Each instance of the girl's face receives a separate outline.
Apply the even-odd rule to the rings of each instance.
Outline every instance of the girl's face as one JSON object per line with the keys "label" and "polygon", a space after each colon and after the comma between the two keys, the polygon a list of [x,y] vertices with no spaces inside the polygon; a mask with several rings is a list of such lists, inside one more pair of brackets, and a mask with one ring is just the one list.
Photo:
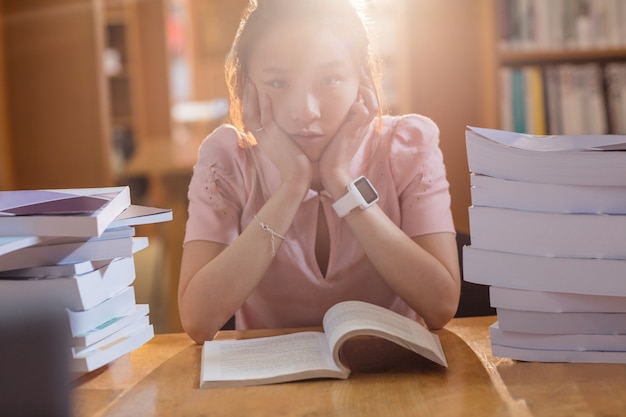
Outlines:
{"label": "girl's face", "polygon": [[342,124],[352,104],[357,100],[360,81],[360,69],[347,45],[347,41],[328,28],[322,28],[306,20],[300,20],[280,23],[267,31],[262,37],[257,40],[248,61],[248,74],[257,89],[259,97],[269,96],[272,106],[274,122],[298,144],[311,161],[317,161]]}

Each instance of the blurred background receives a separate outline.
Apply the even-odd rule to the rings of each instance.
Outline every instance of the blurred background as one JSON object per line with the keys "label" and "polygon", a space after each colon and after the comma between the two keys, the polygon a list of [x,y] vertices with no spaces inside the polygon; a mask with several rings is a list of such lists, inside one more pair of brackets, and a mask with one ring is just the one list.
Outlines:
{"label": "blurred background", "polygon": [[[145,226],[136,234],[150,236],[150,247],[136,255],[138,275],[135,284],[138,302],[149,303],[156,332],[181,331],[175,299],[187,206],[186,191],[200,141],[224,120],[227,110],[223,63],[247,0],[0,0],[0,189],[96,187],[130,184],[133,203],[174,209],[174,221],[165,224]],[[540,134],[555,133],[581,119],[571,105],[568,115],[548,103],[548,71],[595,65],[598,83],[580,91],[577,111],[589,116],[590,110],[582,105],[593,94],[601,94],[600,122],[576,125],[579,133],[621,133],[626,106],[612,97],[623,93],[626,77],[618,71],[626,59],[626,18],[624,0],[525,0],[364,0],[373,18],[375,42],[384,61],[384,95],[391,113],[420,113],[430,117],[438,124],[451,187],[455,224],[460,233],[469,234],[467,209],[471,202],[464,139],[465,125],[510,129]],[[512,79],[522,80],[521,89],[514,98]],[[578,87],[592,76],[578,77]]]}

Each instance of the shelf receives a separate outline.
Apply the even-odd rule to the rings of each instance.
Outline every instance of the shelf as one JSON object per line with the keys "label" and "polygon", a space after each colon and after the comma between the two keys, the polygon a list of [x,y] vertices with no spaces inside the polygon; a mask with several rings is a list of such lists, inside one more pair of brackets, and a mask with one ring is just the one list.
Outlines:
{"label": "shelf", "polygon": [[604,61],[613,61],[626,60],[626,48],[605,48],[601,49],[568,49],[564,50],[560,49],[535,51],[527,50],[502,50],[499,54],[501,65],[514,66],[518,65],[539,64],[545,64],[571,62]]}

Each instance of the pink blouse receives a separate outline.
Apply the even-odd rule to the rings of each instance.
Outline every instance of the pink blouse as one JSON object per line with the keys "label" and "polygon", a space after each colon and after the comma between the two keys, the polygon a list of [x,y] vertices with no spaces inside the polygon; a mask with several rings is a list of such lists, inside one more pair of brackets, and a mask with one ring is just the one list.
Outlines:
{"label": "pink blouse", "polygon": [[[263,279],[236,314],[237,329],[320,326],[324,312],[339,301],[360,300],[383,306],[415,319],[420,318],[385,282],[372,266],[346,223],[338,218],[331,206],[333,202],[328,192],[309,190],[271,265]],[[440,232],[455,232],[450,207],[449,187],[439,143],[439,129],[430,119],[419,115],[384,116],[382,132],[377,133],[372,126],[351,165],[352,176],[366,175],[380,194],[378,205],[410,237]],[[223,125],[208,136],[201,146],[188,191],[189,203],[185,242],[197,240],[231,243],[254,218],[255,214],[279,185],[280,178],[277,170],[258,148],[242,148],[238,146],[238,133],[233,126]],[[315,255],[315,239],[319,209],[324,209],[330,234],[329,262],[326,275],[321,274]]]}

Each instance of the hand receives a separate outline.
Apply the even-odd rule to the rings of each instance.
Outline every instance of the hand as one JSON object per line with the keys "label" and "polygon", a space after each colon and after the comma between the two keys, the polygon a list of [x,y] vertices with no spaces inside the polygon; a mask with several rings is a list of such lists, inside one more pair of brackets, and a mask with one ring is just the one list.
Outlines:
{"label": "hand", "polygon": [[320,160],[319,167],[324,187],[337,198],[345,191],[345,186],[353,179],[349,171],[350,164],[362,142],[363,137],[371,122],[378,113],[379,109],[374,88],[372,83],[366,72],[362,69],[361,76],[361,84],[359,88],[359,100],[354,103],[349,110],[343,123],[326,149]]}
{"label": "hand", "polygon": [[306,190],[310,187],[312,172],[311,162],[303,152],[275,122],[273,116],[271,101],[268,95],[264,93],[260,98],[257,89],[253,82],[248,79],[244,87],[243,102],[243,120],[245,125],[252,133],[257,140],[257,144],[263,153],[265,153],[279,171],[283,182],[292,180],[305,181],[307,185]]}

